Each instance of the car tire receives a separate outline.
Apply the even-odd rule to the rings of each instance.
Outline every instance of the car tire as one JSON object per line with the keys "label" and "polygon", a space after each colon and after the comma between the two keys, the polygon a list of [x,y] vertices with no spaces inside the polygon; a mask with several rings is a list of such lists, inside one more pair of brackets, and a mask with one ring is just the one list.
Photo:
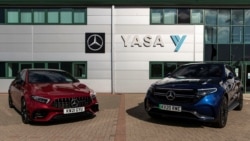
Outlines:
{"label": "car tire", "polygon": [[222,128],[226,126],[228,115],[228,105],[227,98],[224,96],[220,105],[219,109],[218,118],[215,124],[215,127],[220,128]]}
{"label": "car tire", "polygon": [[243,107],[243,92],[241,91],[240,90],[239,95],[238,101],[239,105],[233,110],[241,111]]}
{"label": "car tire", "polygon": [[14,108],[13,102],[10,94],[8,94],[8,102],[9,108]]}
{"label": "car tire", "polygon": [[23,98],[21,101],[21,111],[22,121],[24,124],[28,124],[30,121],[28,114],[26,103],[26,102]]}

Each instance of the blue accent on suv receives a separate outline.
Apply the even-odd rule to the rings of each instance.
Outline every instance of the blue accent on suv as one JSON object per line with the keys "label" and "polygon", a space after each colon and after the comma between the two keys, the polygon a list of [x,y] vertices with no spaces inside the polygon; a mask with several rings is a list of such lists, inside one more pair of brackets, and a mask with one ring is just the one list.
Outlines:
{"label": "blue accent on suv", "polygon": [[145,109],[149,115],[153,118],[157,118],[163,116],[182,118],[199,120],[205,122],[212,122],[216,127],[223,128],[227,124],[228,111],[235,109],[236,110],[241,110],[243,106],[243,86],[241,82],[231,67],[227,65],[220,63],[194,63],[182,65],[178,68],[172,73],[167,77],[152,84],[148,90],[145,98],[144,103]]}

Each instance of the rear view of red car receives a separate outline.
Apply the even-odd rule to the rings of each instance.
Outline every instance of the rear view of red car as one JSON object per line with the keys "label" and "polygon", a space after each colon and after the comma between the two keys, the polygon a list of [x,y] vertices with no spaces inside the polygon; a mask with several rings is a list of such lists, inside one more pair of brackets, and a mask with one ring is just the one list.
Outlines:
{"label": "rear view of red car", "polygon": [[9,89],[9,94],[8,99],[10,108],[15,108],[21,113],[22,121],[26,124],[32,122],[45,122],[53,120],[65,119],[77,117],[81,117],[89,115],[94,115],[98,110],[99,112],[99,107],[95,92],[84,84],[80,83],[80,81],[65,71],[52,69],[25,69],[21,71],[11,83]]}

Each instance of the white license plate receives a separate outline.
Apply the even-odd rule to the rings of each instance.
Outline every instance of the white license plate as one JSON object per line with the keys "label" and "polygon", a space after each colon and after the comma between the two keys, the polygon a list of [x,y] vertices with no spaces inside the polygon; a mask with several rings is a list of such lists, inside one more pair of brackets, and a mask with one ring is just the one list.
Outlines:
{"label": "white license plate", "polygon": [[159,109],[164,110],[177,112],[181,112],[182,108],[181,106],[170,105],[160,104],[159,105]]}
{"label": "white license plate", "polygon": [[85,107],[78,107],[76,108],[68,108],[63,110],[64,114],[68,114],[77,113],[84,112],[85,111]]}

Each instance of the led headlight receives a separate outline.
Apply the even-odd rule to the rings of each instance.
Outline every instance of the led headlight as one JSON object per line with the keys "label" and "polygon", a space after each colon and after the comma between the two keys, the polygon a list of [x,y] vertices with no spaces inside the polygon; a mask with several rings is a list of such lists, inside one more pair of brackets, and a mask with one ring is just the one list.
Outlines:
{"label": "led headlight", "polygon": [[213,93],[217,91],[217,88],[205,88],[203,89],[198,89],[197,94],[200,96],[204,96],[208,94]]}
{"label": "led headlight", "polygon": [[90,96],[92,100],[96,99],[96,92],[95,91],[91,89],[90,92]]}
{"label": "led headlight", "polygon": [[40,96],[31,96],[33,100],[34,100],[41,103],[45,103],[45,104],[49,103],[50,99],[49,98],[45,98]]}

